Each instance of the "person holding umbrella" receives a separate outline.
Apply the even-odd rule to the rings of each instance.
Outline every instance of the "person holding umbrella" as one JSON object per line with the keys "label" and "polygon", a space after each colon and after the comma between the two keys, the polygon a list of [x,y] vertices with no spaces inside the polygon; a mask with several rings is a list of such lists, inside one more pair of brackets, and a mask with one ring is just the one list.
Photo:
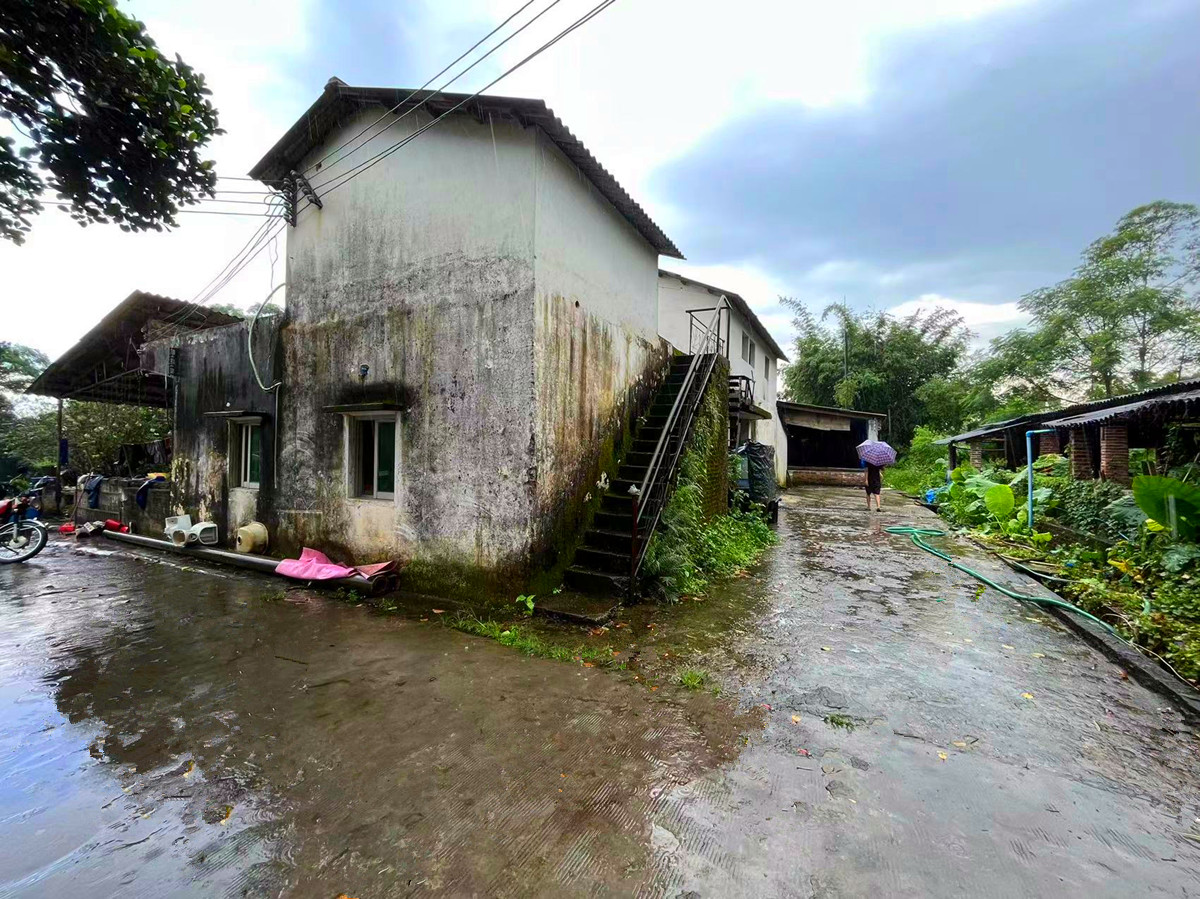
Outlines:
{"label": "person holding umbrella", "polygon": [[856,448],[858,456],[867,469],[867,481],[866,490],[868,511],[871,511],[871,500],[874,495],[876,511],[881,512],[882,469],[888,465],[894,464],[896,460],[896,452],[890,445],[882,441],[867,440],[860,444]]}

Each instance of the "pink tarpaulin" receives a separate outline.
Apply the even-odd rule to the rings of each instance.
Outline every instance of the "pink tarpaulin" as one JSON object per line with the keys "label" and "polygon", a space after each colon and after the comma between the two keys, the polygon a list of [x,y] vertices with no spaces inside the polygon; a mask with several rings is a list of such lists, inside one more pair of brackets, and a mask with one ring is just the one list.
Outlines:
{"label": "pink tarpaulin", "polygon": [[305,546],[298,561],[290,559],[280,562],[276,569],[276,573],[299,580],[323,580],[353,577],[359,573],[353,568],[331,562],[325,554]]}
{"label": "pink tarpaulin", "polygon": [[379,575],[396,571],[398,567],[394,561],[351,567],[330,561],[326,555],[317,550],[305,546],[299,559],[281,561],[275,570],[278,574],[301,580],[325,580],[361,576],[369,579]]}

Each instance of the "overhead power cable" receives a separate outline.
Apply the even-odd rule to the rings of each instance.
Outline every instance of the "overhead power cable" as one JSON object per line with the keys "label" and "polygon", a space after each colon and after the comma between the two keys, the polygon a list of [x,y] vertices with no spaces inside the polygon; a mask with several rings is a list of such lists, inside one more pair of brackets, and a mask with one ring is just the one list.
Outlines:
{"label": "overhead power cable", "polygon": [[480,89],[458,102],[445,112],[409,135],[343,173],[314,186],[314,190],[320,191],[324,187],[328,188],[321,196],[330,193],[372,167],[380,161],[408,144],[453,113],[554,45],[611,6],[617,0],[602,0],[597,5],[570,25]]}
{"label": "overhead power cable", "polygon": [[[412,91],[402,100],[354,135],[330,151],[320,159],[311,164],[304,170],[305,174],[316,171],[324,162],[378,124],[405,104],[421,91],[426,89],[431,83],[479,47],[482,43],[490,38],[532,4],[536,0],[528,0],[494,28],[442,69],[429,78],[418,88]],[[507,39],[490,50],[474,63],[445,85],[442,89],[488,57],[493,52],[522,31],[560,1],[555,0]],[[356,151],[357,147],[345,156]]]}

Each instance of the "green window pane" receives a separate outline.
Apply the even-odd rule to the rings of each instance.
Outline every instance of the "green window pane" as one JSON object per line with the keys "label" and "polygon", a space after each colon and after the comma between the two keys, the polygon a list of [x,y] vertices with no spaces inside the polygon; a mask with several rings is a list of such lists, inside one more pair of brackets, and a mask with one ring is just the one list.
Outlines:
{"label": "green window pane", "polygon": [[382,493],[393,493],[395,488],[395,421],[378,421],[377,426],[377,438],[378,442],[377,461],[377,479],[378,491]]}
{"label": "green window pane", "polygon": [[373,485],[374,457],[375,453],[374,432],[374,422],[370,420],[358,420],[356,423],[358,431],[359,463],[359,494],[368,496],[374,493]]}
{"label": "green window pane", "polygon": [[261,430],[259,426],[249,426],[248,471],[248,481],[252,483],[259,483],[261,474]]}

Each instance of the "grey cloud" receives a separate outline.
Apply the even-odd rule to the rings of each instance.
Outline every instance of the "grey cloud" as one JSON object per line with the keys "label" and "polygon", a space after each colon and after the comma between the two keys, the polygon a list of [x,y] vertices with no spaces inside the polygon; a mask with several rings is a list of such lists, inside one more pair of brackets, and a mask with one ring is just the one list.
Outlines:
{"label": "grey cloud", "polygon": [[[691,259],[702,264],[754,263],[816,301],[844,295],[856,306],[886,306],[927,292],[989,302],[1009,299],[1068,274],[1083,247],[1132,207],[1157,198],[1200,200],[1200,72],[1195,49],[1200,43],[1200,3],[1103,1],[1057,2],[927,31],[878,49],[872,81],[878,88],[866,105],[821,111],[780,104],[731,123],[689,155],[654,174],[653,193],[677,213],[670,232]],[[813,271],[829,260],[854,260],[857,265],[841,271]]]}

